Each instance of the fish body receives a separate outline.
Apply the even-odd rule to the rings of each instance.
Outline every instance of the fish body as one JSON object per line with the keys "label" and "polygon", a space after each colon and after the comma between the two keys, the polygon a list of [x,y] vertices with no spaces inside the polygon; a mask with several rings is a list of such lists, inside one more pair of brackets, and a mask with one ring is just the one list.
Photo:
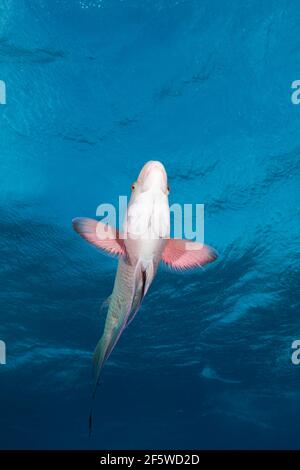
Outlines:
{"label": "fish body", "polygon": [[109,301],[108,310],[103,333],[96,347],[94,355],[94,372],[95,390],[103,366],[113,350],[125,328],[129,325],[137,313],[146,294],[157,272],[158,267],[161,261],[172,268],[182,270],[204,265],[216,259],[216,252],[208,246],[199,243],[170,238],[170,212],[168,200],[169,190],[167,176],[164,166],[158,161],[149,161],[143,167],[136,182],[132,186],[132,192],[128,207],[123,229],[121,233],[113,228],[91,219],[81,218],[74,219],[73,224],[75,230],[89,242],[98,248],[106,252],[119,257],[118,266],[112,294]]}
{"label": "fish body", "polygon": [[170,230],[170,214],[169,210],[167,176],[163,165],[159,162],[150,161],[144,166],[137,180],[132,186],[132,192],[128,207],[123,229],[125,255],[119,258],[117,272],[107,314],[103,334],[97,345],[94,357],[95,380],[98,380],[102,366],[112,351],[123,331],[132,320],[136,314],[146,293],[155,277]]}

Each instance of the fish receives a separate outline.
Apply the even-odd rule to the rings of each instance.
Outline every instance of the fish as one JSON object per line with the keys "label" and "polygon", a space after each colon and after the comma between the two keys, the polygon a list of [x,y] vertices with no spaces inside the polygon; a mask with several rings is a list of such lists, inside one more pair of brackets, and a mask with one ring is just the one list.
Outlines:
{"label": "fish", "polygon": [[160,262],[172,269],[180,271],[203,266],[216,260],[218,254],[213,248],[198,242],[170,237],[170,218],[169,195],[170,189],[167,175],[164,165],[158,161],[148,161],[141,170],[136,181],[131,185],[131,194],[122,231],[96,220],[82,217],[73,219],[73,228],[82,238],[106,254],[118,257],[118,265],[112,293],[108,301],[108,310],[102,335],[96,346],[93,358],[94,397],[102,369],[125,329],[129,326],[137,314],[146,295],[157,273]]}

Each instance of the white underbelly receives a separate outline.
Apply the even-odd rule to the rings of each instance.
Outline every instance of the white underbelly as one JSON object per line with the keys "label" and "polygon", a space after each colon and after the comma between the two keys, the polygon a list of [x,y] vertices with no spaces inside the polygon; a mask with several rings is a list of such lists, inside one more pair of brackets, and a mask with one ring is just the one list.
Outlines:
{"label": "white underbelly", "polygon": [[161,239],[152,239],[148,240],[144,240],[140,241],[140,244],[139,257],[145,268],[150,263],[157,260],[161,255],[165,242],[165,240]]}

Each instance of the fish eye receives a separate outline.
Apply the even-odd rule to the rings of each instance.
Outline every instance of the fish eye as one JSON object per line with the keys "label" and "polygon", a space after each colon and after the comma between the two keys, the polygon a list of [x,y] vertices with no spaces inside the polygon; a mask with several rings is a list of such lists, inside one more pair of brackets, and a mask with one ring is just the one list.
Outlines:
{"label": "fish eye", "polygon": [[169,194],[170,192],[170,187],[171,186],[167,185],[167,190]]}
{"label": "fish eye", "polygon": [[136,186],[134,182],[131,186],[131,189],[134,190]]}

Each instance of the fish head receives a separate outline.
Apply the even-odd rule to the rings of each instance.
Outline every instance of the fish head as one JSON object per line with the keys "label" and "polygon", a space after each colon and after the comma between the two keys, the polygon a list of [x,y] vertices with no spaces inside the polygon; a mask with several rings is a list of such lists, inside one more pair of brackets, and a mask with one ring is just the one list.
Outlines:
{"label": "fish head", "polygon": [[170,233],[170,212],[168,199],[169,193],[168,179],[166,171],[163,164],[158,161],[148,161],[142,168],[136,181],[131,186],[132,192],[127,211],[126,221],[124,227],[124,231],[126,231],[129,238],[146,239],[153,239],[168,238]]}

